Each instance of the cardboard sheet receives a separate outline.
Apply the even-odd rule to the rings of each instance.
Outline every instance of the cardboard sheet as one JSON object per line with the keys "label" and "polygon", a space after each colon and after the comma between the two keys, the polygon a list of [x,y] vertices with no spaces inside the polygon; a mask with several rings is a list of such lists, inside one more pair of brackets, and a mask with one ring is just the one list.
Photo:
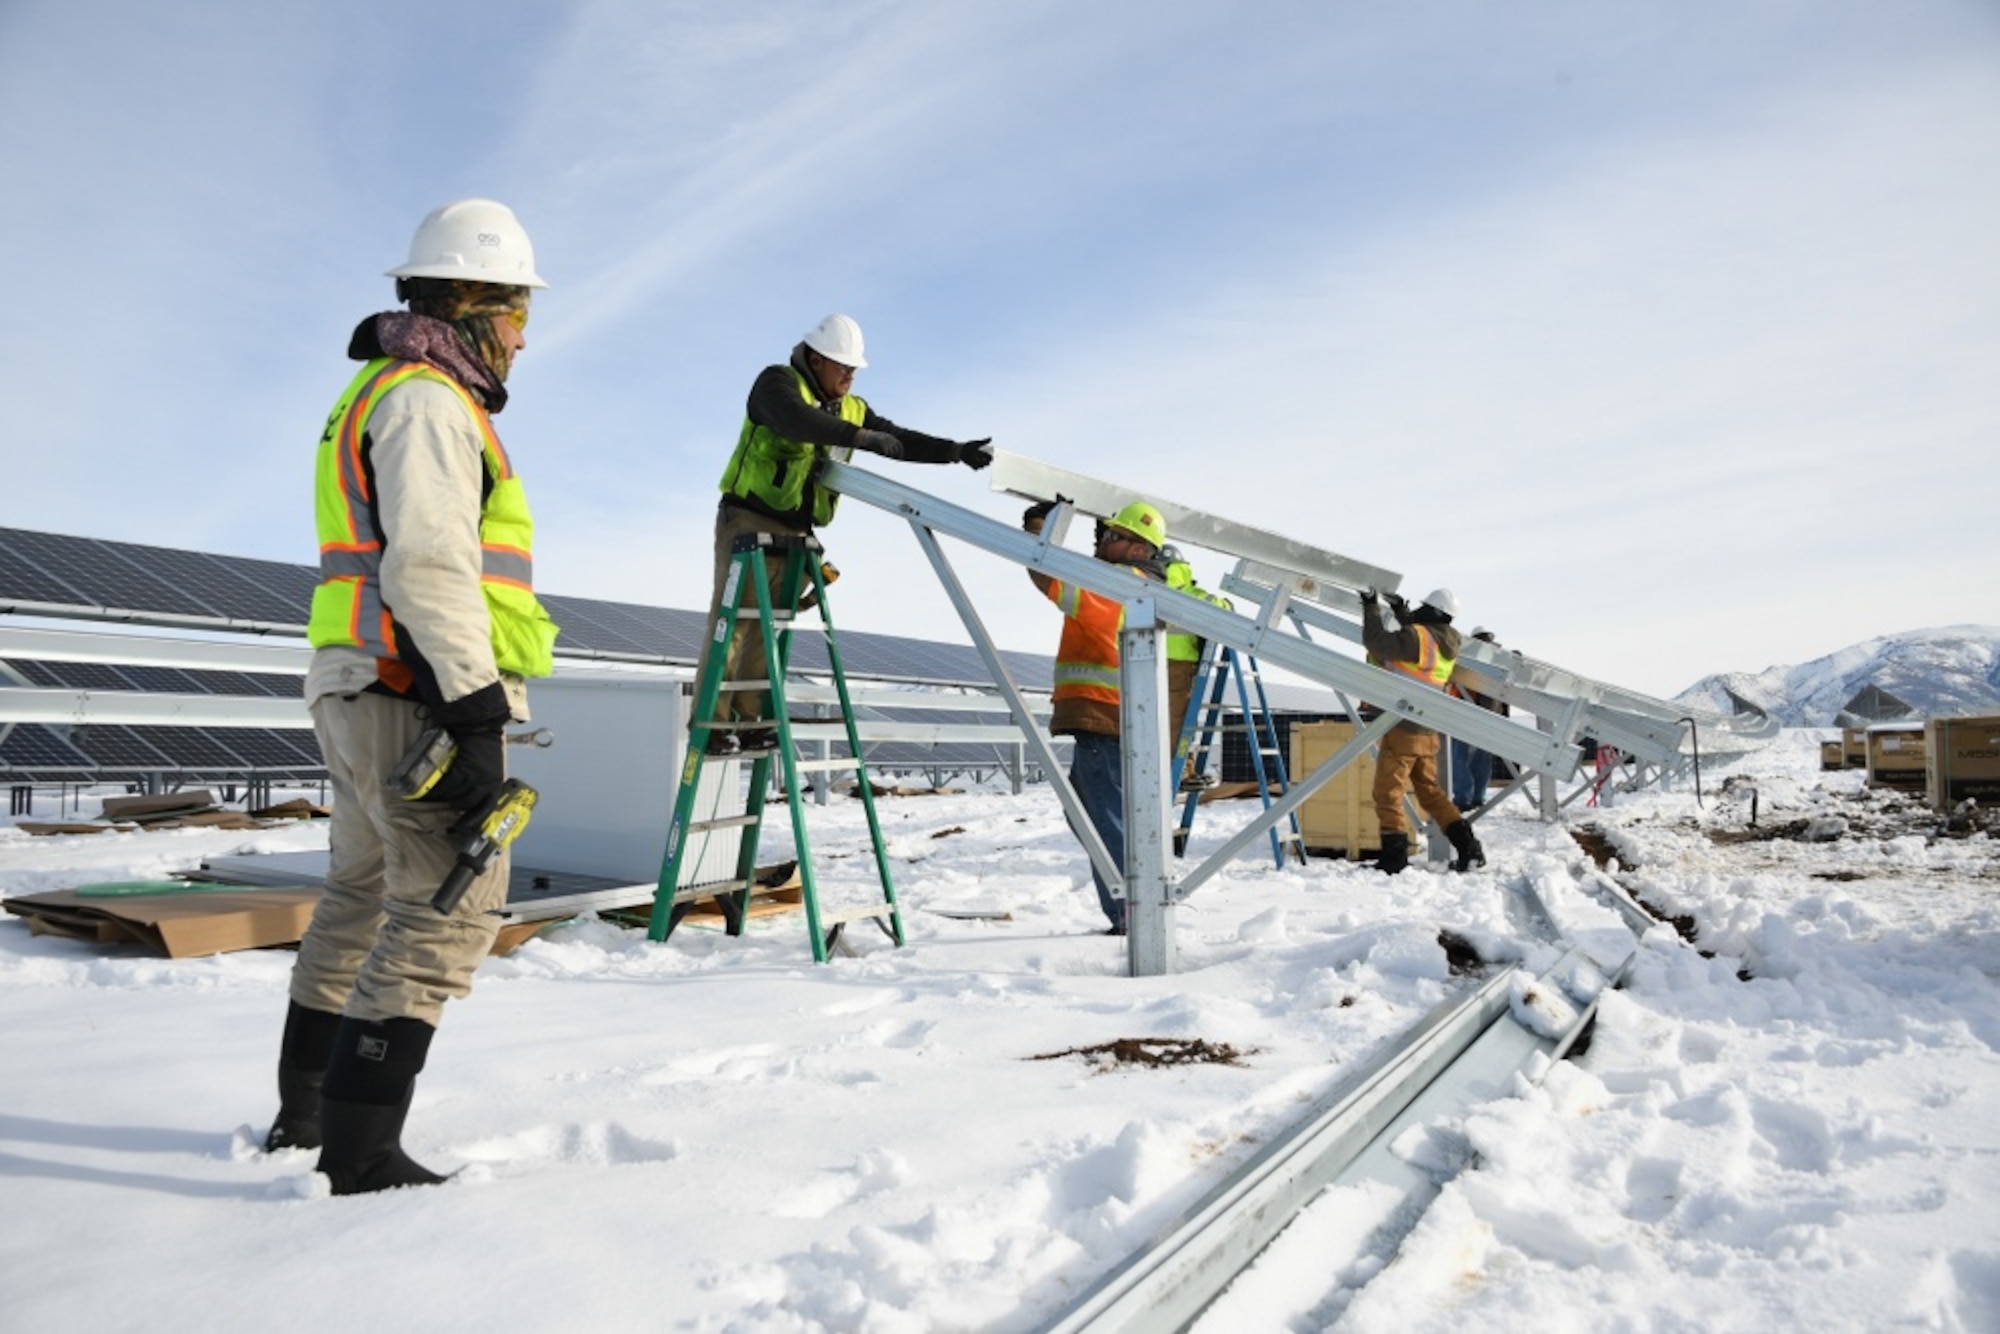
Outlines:
{"label": "cardboard sheet", "polygon": [[234,888],[180,893],[95,895],[63,890],[4,899],[0,908],[27,919],[31,932],[107,944],[136,943],[168,957],[197,957],[238,950],[297,943],[308,924],[320,891],[313,889]]}

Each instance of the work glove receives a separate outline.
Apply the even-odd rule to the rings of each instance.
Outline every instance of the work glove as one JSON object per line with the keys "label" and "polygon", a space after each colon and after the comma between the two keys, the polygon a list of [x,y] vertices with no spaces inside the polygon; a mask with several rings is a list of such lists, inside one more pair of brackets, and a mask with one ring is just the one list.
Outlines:
{"label": "work glove", "polygon": [[1379,596],[1376,590],[1369,588],[1360,591],[1359,596],[1362,607],[1366,610],[1379,610]]}
{"label": "work glove", "polygon": [[859,429],[854,438],[853,447],[892,460],[902,460],[905,456],[903,442],[892,433],[867,429]]}
{"label": "work glove", "polygon": [[1392,592],[1385,594],[1386,601],[1399,620],[1408,620],[1408,605],[1405,599],[1399,594]]}
{"label": "work glove", "polygon": [[426,798],[468,813],[479,810],[493,800],[506,778],[503,729],[512,716],[504,686],[497,680],[471,694],[431,707],[431,720],[448,731],[457,748],[454,757]]}
{"label": "work glove", "polygon": [[991,464],[993,455],[990,437],[977,440],[960,443],[958,461],[976,471],[982,470]]}
{"label": "work glove", "polygon": [[1059,495],[1055,499],[1036,502],[1024,510],[1022,524],[1025,531],[1039,535],[1047,517],[1058,503],[1068,503],[1068,499]]}

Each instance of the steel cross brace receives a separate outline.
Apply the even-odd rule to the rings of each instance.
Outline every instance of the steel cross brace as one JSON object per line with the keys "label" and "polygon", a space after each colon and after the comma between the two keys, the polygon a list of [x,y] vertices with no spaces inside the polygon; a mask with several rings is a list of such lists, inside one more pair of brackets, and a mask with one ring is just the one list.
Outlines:
{"label": "steel cross brace", "polygon": [[[1529,769],[1564,779],[1576,771],[1579,757],[1574,748],[1475,708],[1278,629],[1274,607],[1263,624],[1055,544],[1066,529],[1071,507],[1058,504],[1037,536],[848,464],[828,463],[819,476],[824,486],[909,522],[999,686],[1024,737],[1044,766],[1095,868],[1127,904],[1128,949],[1133,976],[1159,975],[1174,968],[1172,906],[1215,872],[1399,719],[1427,720],[1441,708],[1461,710],[1493,740],[1488,748]],[[1263,814],[1256,822],[1172,888],[1167,878],[1164,852],[1168,839],[1164,767],[1166,752],[1164,665],[1157,641],[1165,623],[1206,637],[1299,674],[1385,701],[1378,723]],[[1121,636],[1121,733],[1125,738],[1126,876],[1119,877],[1068,784],[1062,781],[1047,739],[1034,724],[979,617],[935,539],[940,531],[975,547],[1124,604],[1128,622]]]}
{"label": "steel cross brace", "polygon": [[[1696,724],[1753,748],[1777,735],[1778,723],[1763,712],[1742,712],[1729,715],[1679,702],[1666,701],[1573,673],[1515,650],[1495,648],[1469,639],[1461,649],[1460,662],[1483,681],[1479,689],[1534,712],[1535,695],[1563,700],[1581,698],[1589,702],[1594,716],[1619,729],[1625,740],[1612,741],[1628,752],[1672,751],[1687,759],[1688,728]],[[1223,589],[1257,599],[1276,589],[1351,617],[1359,617],[1359,599],[1353,592],[1277,563],[1245,557],[1223,581]],[[1358,632],[1342,621],[1328,621],[1322,616],[1316,623],[1358,642]],[[1489,689],[1484,682],[1525,693],[1516,698],[1499,689]]]}
{"label": "steel cross brace", "polygon": [[824,466],[820,480],[831,489],[1011,561],[1126,604],[1129,614],[1139,602],[1150,599],[1161,621],[1183,631],[1214,640],[1315,683],[1347,692],[1401,718],[1459,737],[1525,768],[1562,780],[1576,773],[1581,757],[1575,746],[1388,671],[1304,639],[1285,629],[1154,583],[1136,581],[1128,571],[1050,544],[1046,537],[1065,507],[1059,507],[1040,537],[845,463]]}
{"label": "steel cross brace", "polygon": [[[1598,701],[1595,683],[1564,673],[1570,689],[1526,687],[1514,679],[1508,659],[1518,656],[1468,639],[1461,647],[1458,669],[1472,679],[1473,688],[1540,717],[1560,717],[1580,701],[1582,705],[1576,730],[1558,733],[1568,740],[1583,732],[1624,751],[1662,761],[1679,754],[1685,728],[1609,707]],[[1288,600],[1288,614],[1296,621],[1358,644],[1362,635],[1358,623],[1325,608],[1352,606],[1354,615],[1359,615],[1359,600],[1351,594],[1323,589],[1316,604]],[[1222,590],[1254,600],[1282,595],[1291,600],[1298,577],[1245,561],[1221,581]]]}

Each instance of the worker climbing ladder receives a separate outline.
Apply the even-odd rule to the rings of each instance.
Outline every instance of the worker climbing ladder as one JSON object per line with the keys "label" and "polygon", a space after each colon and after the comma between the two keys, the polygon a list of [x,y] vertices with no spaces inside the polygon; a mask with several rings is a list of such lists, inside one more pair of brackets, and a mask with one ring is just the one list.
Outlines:
{"label": "worker climbing ladder", "polygon": [[[1204,647],[1186,716],[1182,721],[1175,752],[1177,761],[1170,773],[1198,775],[1206,772],[1207,760],[1221,735],[1239,730],[1243,733],[1259,795],[1266,810],[1272,806],[1274,788],[1281,793],[1289,781],[1272,714],[1255,659],[1210,640]],[[1282,836],[1276,824],[1268,832],[1276,866],[1284,867],[1287,845],[1302,864],[1305,858],[1301,831],[1295,811],[1284,818],[1290,834]],[[1183,856],[1200,798],[1199,788],[1186,792],[1182,816],[1173,839],[1176,856]],[[1240,724],[1224,724],[1226,690],[1233,676]]]}
{"label": "worker climbing ladder", "polygon": [[[849,921],[874,920],[899,947],[904,941],[901,918],[827,599],[827,575],[816,538],[749,534],[736,541],[709,652],[696,685],[687,748],[650,921],[649,938],[665,941],[694,902],[714,898],[723,909],[728,935],[741,935],[754,882],[773,761],[782,766],[783,791],[789,808],[800,885],[815,961],[825,962]],[[822,907],[805,818],[804,768],[852,768],[863,804],[880,884],[881,901],[829,912]],[[797,614],[816,607],[851,756],[807,763],[797,759],[784,688]],[[682,885],[682,864],[709,833],[741,829],[734,874],[727,879]],[[714,737],[736,733],[744,757],[751,759],[748,795],[739,814],[734,809],[736,792],[701,782]],[[766,680],[723,681],[734,626],[753,619],[764,646]],[[724,693],[768,692],[768,721],[724,720],[717,713]],[[772,579],[773,559],[783,559]]]}

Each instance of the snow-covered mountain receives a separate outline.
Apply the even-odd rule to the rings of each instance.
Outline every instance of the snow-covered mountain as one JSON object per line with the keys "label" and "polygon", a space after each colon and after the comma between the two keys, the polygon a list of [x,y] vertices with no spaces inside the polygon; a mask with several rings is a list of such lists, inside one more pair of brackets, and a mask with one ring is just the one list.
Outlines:
{"label": "snow-covered mountain", "polygon": [[1731,692],[1766,709],[1787,726],[1830,726],[1850,699],[1871,684],[1908,704],[1921,717],[2000,712],[2000,626],[1962,625],[1910,631],[1866,641],[1800,665],[1770,667],[1760,673],[1729,672],[1705,677],[1676,698],[1728,711]]}

